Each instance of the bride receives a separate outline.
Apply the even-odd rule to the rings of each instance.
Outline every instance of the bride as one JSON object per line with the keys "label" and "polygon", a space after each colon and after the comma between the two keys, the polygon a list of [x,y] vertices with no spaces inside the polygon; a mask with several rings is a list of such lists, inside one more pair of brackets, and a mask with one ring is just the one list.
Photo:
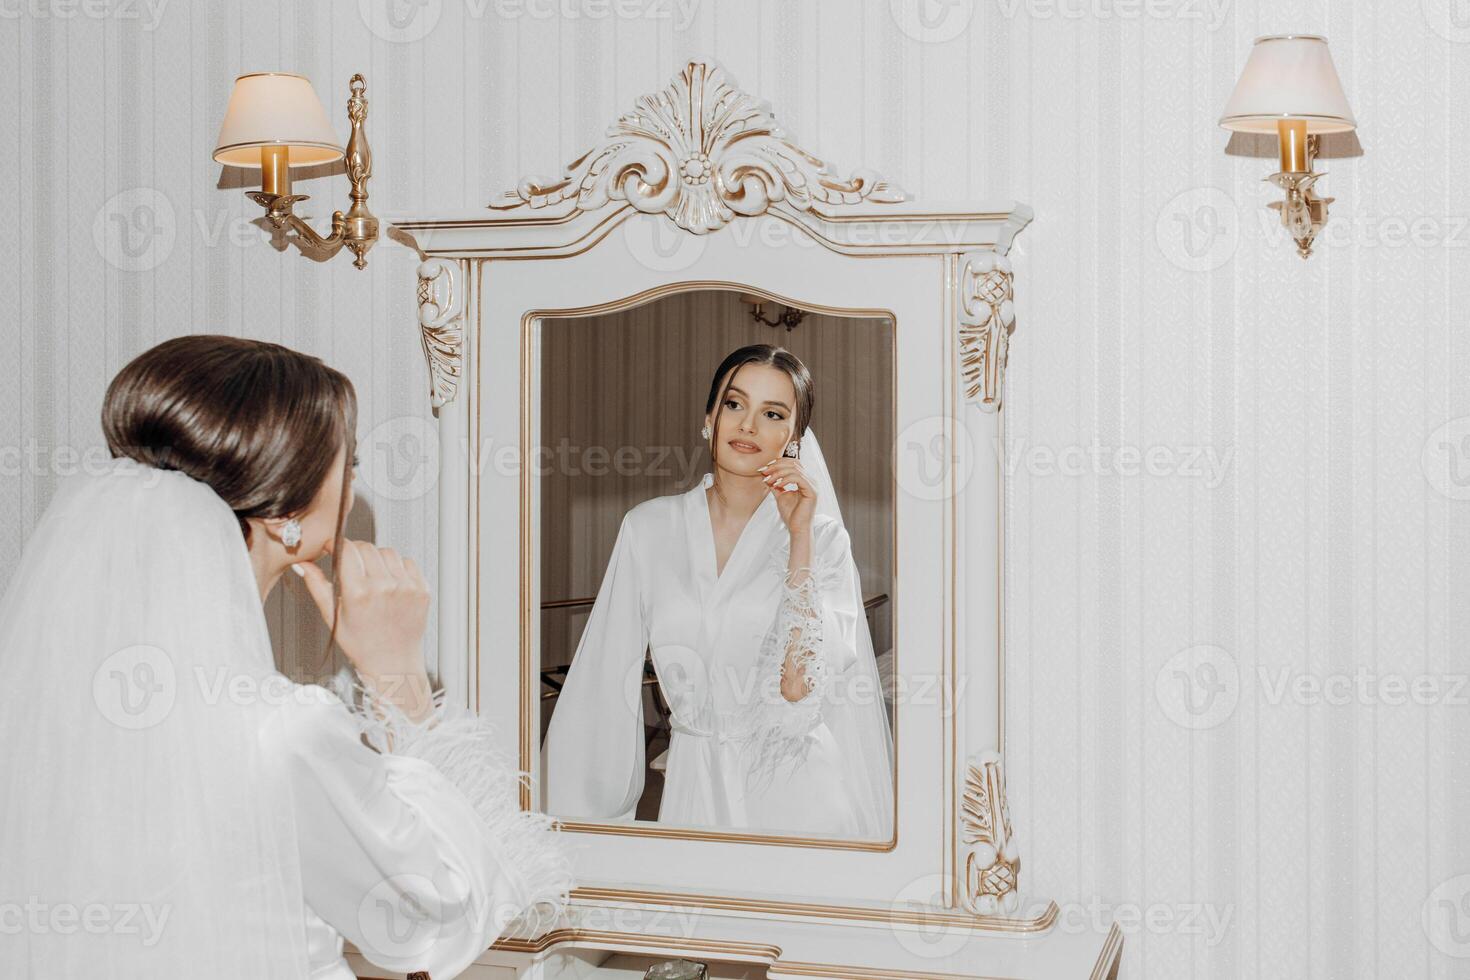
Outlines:
{"label": "bride", "polygon": [[[317,360],[276,345],[220,336],[189,336],[162,343],[127,364],[108,388],[102,424],[113,461],[65,481],[32,534],[0,608],[0,977],[183,977],[352,979],[342,955],[344,936],[368,959],[391,971],[427,971],[436,980],[458,975],[504,931],[559,912],[570,884],[567,860],[546,817],[519,810],[519,776],[497,753],[486,725],[431,694],[420,647],[429,603],[424,579],[412,560],[341,535],[351,501],[356,401],[350,381]],[[301,578],[361,682],[352,707],[323,687],[294,684],[275,671],[262,602],[288,568]],[[312,562],[330,553],[330,578]]]}
{"label": "bride", "polygon": [[708,441],[714,470],[690,491],[647,500],[625,513],[606,572],[552,715],[542,748],[545,812],[566,818],[633,819],[643,789],[645,772],[642,685],[646,650],[671,713],[672,730],[658,820],[666,823],[880,839],[891,836],[893,811],[892,741],[850,544],[821,452],[810,426],[814,383],[804,363],[785,349],[757,343],[726,356],[711,380],[701,435]]}

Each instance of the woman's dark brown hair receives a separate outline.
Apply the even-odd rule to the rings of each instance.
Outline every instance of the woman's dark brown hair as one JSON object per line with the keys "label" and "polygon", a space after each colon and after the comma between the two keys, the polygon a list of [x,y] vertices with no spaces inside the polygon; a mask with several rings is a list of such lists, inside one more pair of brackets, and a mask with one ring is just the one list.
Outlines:
{"label": "woman's dark brown hair", "polygon": [[[768,344],[755,344],[742,347],[727,355],[716,370],[711,382],[705,410],[707,415],[723,404],[738,368],[746,364],[768,365],[783,371],[791,380],[795,395],[793,440],[799,440],[804,434],[810,421],[814,404],[814,384],[811,374],[803,362],[793,353],[783,348]],[[711,455],[711,470],[718,470],[714,465],[715,448],[719,443],[719,425],[722,412],[715,413],[708,445]]]}
{"label": "woman's dark brown hair", "polygon": [[[167,470],[177,470],[210,486],[233,510],[248,545],[251,533],[247,518],[289,518],[307,510],[326,480],[338,447],[345,448],[345,469],[333,549],[339,555],[355,445],[356,393],[348,378],[316,358],[273,343],[219,335],[190,335],[162,342],[132,359],[110,383],[103,403],[102,427],[111,454]],[[337,623],[335,610],[327,650],[334,642]],[[338,579],[334,560],[332,582],[335,596]]]}

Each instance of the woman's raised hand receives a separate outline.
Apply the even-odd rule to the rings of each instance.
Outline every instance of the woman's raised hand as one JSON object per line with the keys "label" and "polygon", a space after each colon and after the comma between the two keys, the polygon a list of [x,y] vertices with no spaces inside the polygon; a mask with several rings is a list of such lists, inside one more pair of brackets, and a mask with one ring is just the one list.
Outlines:
{"label": "woman's raised hand", "polygon": [[[426,581],[412,558],[402,558],[391,548],[380,548],[368,542],[343,539],[335,560],[338,564],[339,611],[336,641],[366,683],[413,718],[422,717],[430,708],[429,687],[422,648],[430,597]],[[300,562],[291,567],[300,575],[328,627],[333,621],[333,597],[331,581],[316,563]]]}
{"label": "woman's raised hand", "polygon": [[[816,506],[817,492],[797,458],[781,457],[760,468],[763,473],[766,485],[775,496],[779,513],[789,532],[794,535],[809,531]],[[796,489],[788,491],[782,488],[795,483]]]}

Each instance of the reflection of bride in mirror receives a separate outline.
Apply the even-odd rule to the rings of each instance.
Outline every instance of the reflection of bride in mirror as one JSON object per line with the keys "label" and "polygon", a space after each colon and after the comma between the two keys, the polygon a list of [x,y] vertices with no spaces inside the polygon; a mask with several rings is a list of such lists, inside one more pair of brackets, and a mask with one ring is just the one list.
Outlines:
{"label": "reflection of bride in mirror", "polygon": [[892,741],[850,544],[828,471],[810,427],[814,385],[805,364],[785,349],[758,343],[728,354],[712,378],[702,430],[713,460],[712,471],[690,491],[649,499],[625,513],[609,563],[549,725],[544,747],[546,810],[556,816],[631,820],[643,790],[645,769],[642,684],[645,650],[650,650],[660,687],[670,709],[672,731],[658,819],[666,823],[882,839],[891,835],[893,803]]}

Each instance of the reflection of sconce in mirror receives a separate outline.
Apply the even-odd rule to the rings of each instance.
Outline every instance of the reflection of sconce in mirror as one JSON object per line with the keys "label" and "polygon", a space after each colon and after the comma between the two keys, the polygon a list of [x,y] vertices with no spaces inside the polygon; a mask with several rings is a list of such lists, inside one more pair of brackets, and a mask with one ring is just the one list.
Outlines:
{"label": "reflection of sconce in mirror", "polygon": [[1320,134],[1351,132],[1356,126],[1324,37],[1315,35],[1279,35],[1258,37],[1219,123],[1224,128],[1237,132],[1278,135],[1281,171],[1267,178],[1285,191],[1285,200],[1267,205],[1280,212],[1282,224],[1292,235],[1303,258],[1309,257],[1314,237],[1326,223],[1332,198],[1316,198],[1312,187],[1321,174],[1312,171]]}
{"label": "reflection of sconce in mirror", "polygon": [[368,197],[366,185],[371,175],[371,152],[362,128],[368,110],[363,76],[352,76],[347,110],[352,131],[345,151],[347,172],[351,183],[351,205],[347,212],[333,212],[331,234],[322,237],[292,211],[295,203],[309,198],[291,193],[290,167],[331,163],[345,156],[320,101],[305,76],[287,73],[263,72],[237,77],[212,158],[224,165],[261,169],[261,190],[246,195],[266,209],[267,218],[276,229],[294,229],[300,241],[313,248],[331,250],[345,244],[356,256],[354,267],[365,268],[365,255],[378,238],[378,222],[365,205]]}
{"label": "reflection of sconce in mirror", "polygon": [[751,306],[750,315],[753,320],[771,327],[784,326],[788,333],[801,323],[806,315],[806,311],[792,307],[784,307],[782,313],[776,319],[769,319],[764,315],[763,308],[766,300],[758,296],[742,293],[739,297],[740,301]]}

